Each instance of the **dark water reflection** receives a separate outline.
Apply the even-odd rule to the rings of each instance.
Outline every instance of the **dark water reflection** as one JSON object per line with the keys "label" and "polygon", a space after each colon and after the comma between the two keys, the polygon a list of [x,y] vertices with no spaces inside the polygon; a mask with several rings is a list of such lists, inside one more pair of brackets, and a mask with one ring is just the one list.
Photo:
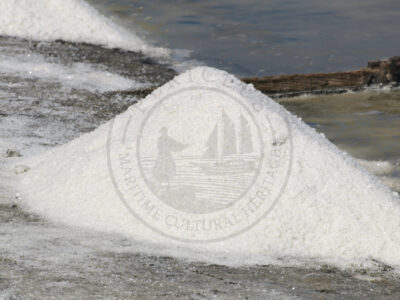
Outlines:
{"label": "dark water reflection", "polygon": [[232,0],[203,1],[189,0],[172,1],[168,0],[88,0],[105,14],[115,16],[129,27],[146,31],[150,39],[163,46],[191,50],[193,57],[211,66],[215,66],[242,75],[258,75],[338,71],[364,67],[368,60],[387,57],[400,54],[400,33],[398,29],[400,25],[400,2],[395,0],[344,0],[330,1],[308,0],[303,1],[293,0],[271,0],[267,1],[253,0],[244,1]]}

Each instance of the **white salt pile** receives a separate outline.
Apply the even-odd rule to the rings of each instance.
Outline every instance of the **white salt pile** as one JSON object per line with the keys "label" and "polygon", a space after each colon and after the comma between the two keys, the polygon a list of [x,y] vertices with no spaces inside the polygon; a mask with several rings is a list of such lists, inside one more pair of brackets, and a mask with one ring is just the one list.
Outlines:
{"label": "white salt pile", "polygon": [[44,41],[53,41],[59,39],[67,41],[89,43],[135,51],[140,51],[150,55],[163,56],[169,54],[166,49],[151,47],[147,44],[133,32],[129,32],[106,18],[85,2],[81,0],[0,0],[0,35],[13,36],[29,39]]}
{"label": "white salt pile", "polygon": [[[400,200],[378,180],[326,139],[271,99],[225,72],[210,68],[197,68],[178,76],[171,82],[158,89],[140,103],[96,130],[38,157],[27,159],[24,163],[32,168],[26,173],[21,175],[20,189],[23,200],[29,208],[54,221],[101,231],[119,233],[133,238],[138,241],[138,249],[150,245],[146,251],[230,264],[261,263],[271,263],[277,258],[294,258],[298,260],[311,260],[345,266],[356,264],[366,264],[372,259],[394,266],[400,266]],[[246,105],[262,108],[270,123],[260,123],[261,137],[274,128],[273,138],[263,140],[266,147],[283,149],[282,172],[276,174],[276,188],[270,188],[277,202],[270,201],[270,210],[260,215],[256,222],[235,234],[228,234],[223,229],[220,237],[217,233],[213,241],[206,241],[208,236],[200,236],[195,230],[179,239],[180,231],[172,231],[170,219],[162,228],[162,223],[151,222],[140,213],[142,197],[132,189],[128,205],[121,200],[125,190],[117,188],[125,180],[113,171],[124,164],[124,155],[134,147],[145,153],[153,152],[151,143],[138,144],[133,140],[120,147],[120,141],[130,140],[130,130],[140,137],[139,130],[146,139],[156,126],[148,128],[137,121],[142,111],[152,111],[159,118],[148,116],[149,125],[172,121],[168,134],[173,137],[180,136],[180,149],[173,153],[178,158],[178,151],[185,152],[194,140],[192,136],[206,138],[214,125],[212,113],[202,113],[217,102],[225,96],[216,97],[217,90],[244,100]],[[183,114],[178,119],[174,114],[191,101],[196,101],[200,99],[196,108],[190,111],[192,124],[201,120],[208,126],[204,133],[184,128],[188,123]],[[173,97],[172,106],[163,106],[158,110],[153,106],[164,96]],[[202,216],[208,213],[196,211],[205,207],[198,207],[190,211],[181,213],[191,216]],[[225,119],[235,113],[225,105]],[[167,136],[166,130],[162,129],[154,139]],[[241,119],[248,117],[247,108],[241,110]],[[208,153],[213,151],[211,137],[208,141]],[[151,176],[143,162],[144,177]],[[124,168],[126,173],[139,171],[132,168]],[[264,159],[269,160],[272,152],[266,152]],[[249,120],[246,128],[255,129]],[[177,159],[175,169],[181,168]],[[254,149],[261,145],[254,142]],[[114,158],[123,158],[115,163]],[[124,183],[130,183],[127,176]]]}

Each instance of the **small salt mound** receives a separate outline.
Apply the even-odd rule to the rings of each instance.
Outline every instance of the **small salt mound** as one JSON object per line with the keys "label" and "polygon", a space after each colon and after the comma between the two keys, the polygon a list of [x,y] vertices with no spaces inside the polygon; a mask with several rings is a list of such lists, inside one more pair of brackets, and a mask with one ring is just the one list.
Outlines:
{"label": "small salt mound", "polygon": [[123,90],[145,88],[148,84],[137,82],[134,80],[103,70],[98,67],[84,63],[75,63],[69,66],[53,63],[46,63],[44,57],[40,55],[29,55],[12,57],[4,55],[0,55],[0,74],[8,74],[17,75],[23,78],[40,78],[52,82],[58,82],[65,86],[80,89],[85,89],[94,92],[99,92],[103,93],[108,91],[117,90]]}
{"label": "small salt mound", "polygon": [[[216,261],[221,263],[237,265],[248,263],[271,263],[277,258],[294,258],[298,260],[311,260],[345,266],[366,263],[372,259],[394,266],[400,266],[400,205],[398,199],[383,184],[325,138],[271,99],[225,72],[210,68],[195,68],[189,72],[183,73],[110,122],[101,126],[94,131],[38,157],[28,159],[23,163],[31,167],[30,171],[21,175],[20,189],[23,200],[33,210],[54,221],[101,231],[118,233],[132,237],[141,242],[140,245],[159,245],[147,248],[150,253],[166,253],[207,261]],[[124,156],[112,147],[120,140],[128,138],[123,130],[113,132],[110,128],[120,128],[128,121],[133,131],[141,126],[133,126],[135,119],[130,117],[156,101],[161,96],[179,90],[196,90],[199,86],[211,90],[222,90],[263,108],[270,121],[270,125],[276,129],[270,147],[278,145],[292,149],[289,157],[284,163],[291,168],[287,180],[282,176],[282,191],[279,198],[268,213],[250,228],[228,238],[204,243],[176,240],[153,229],[128,210],[115,187],[116,177],[110,176],[110,157]],[[188,101],[188,97],[177,94],[175,112]],[[211,115],[202,114],[201,102],[195,111],[201,119],[207,120]],[[203,102],[211,104],[219,99],[207,99]],[[175,121],[178,125],[185,121],[183,117]],[[169,110],[160,111],[168,118]],[[198,92],[193,97],[200,97],[202,93]],[[178,126],[174,130],[187,130]],[[226,115],[232,114],[226,107]],[[193,137],[186,135],[188,141]]]}
{"label": "small salt mound", "polygon": [[45,41],[53,41],[59,39],[67,41],[89,43],[101,45],[112,48],[118,48],[135,51],[143,52],[149,55],[164,56],[169,53],[166,49],[150,47],[134,33],[126,30],[115,24],[100,14],[92,7],[82,0],[0,0],[0,35],[13,36],[29,39]]}

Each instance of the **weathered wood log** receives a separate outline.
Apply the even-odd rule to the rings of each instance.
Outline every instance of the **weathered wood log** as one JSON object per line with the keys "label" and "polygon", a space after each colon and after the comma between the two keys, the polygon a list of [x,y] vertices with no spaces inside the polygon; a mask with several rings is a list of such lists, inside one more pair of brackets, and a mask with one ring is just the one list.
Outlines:
{"label": "weathered wood log", "polygon": [[[318,94],[341,93],[351,90],[355,91],[364,89],[369,86],[374,85],[399,85],[400,81],[400,55],[389,59],[369,61],[367,67],[359,70],[342,72],[306,74],[270,76],[259,78],[260,77],[242,78],[242,82],[253,84],[255,88],[268,95],[276,98],[283,97],[291,97],[300,95],[305,93]],[[139,97],[143,97],[152,92],[157,87],[131,91],[120,91],[119,94],[127,94]]]}
{"label": "weathered wood log", "polygon": [[289,75],[271,76],[260,78],[242,78],[244,82],[253,84],[255,88],[266,94],[274,96],[294,96],[305,93],[338,93],[350,90],[359,90],[371,85],[378,84],[386,85],[389,84],[394,84],[396,85],[400,83],[400,55],[386,60],[377,60],[368,62],[367,68],[358,70],[345,72],[325,73],[307,74]]}

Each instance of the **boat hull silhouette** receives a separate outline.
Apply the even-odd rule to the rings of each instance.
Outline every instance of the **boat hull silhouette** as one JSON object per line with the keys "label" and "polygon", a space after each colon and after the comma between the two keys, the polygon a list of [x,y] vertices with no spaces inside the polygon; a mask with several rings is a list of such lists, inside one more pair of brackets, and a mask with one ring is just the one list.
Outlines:
{"label": "boat hull silhouette", "polygon": [[230,159],[226,158],[223,160],[211,160],[200,162],[193,163],[193,165],[200,168],[204,174],[213,175],[223,175],[243,173],[254,173],[257,169],[257,163],[256,159],[250,159],[234,158]]}

